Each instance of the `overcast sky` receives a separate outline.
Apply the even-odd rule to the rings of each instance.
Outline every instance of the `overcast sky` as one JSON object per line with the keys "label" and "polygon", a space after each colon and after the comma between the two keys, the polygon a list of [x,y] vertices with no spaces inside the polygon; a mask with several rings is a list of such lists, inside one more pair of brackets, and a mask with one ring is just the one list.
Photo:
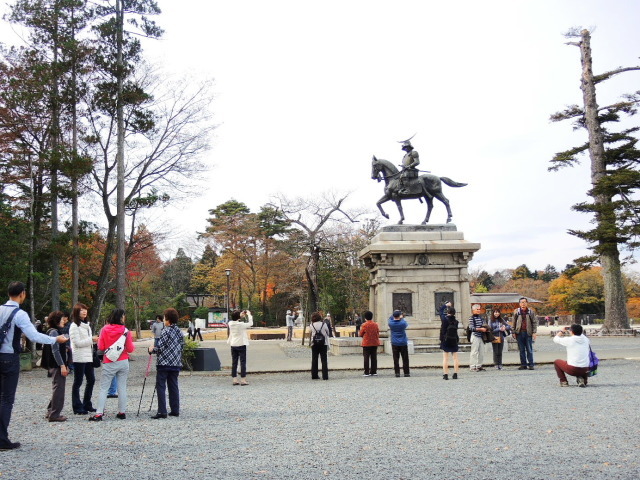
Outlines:
{"label": "overcast sky", "polygon": [[[218,125],[206,160],[212,167],[205,186],[196,199],[167,210],[162,219],[184,235],[166,248],[171,252],[205,228],[209,210],[233,197],[256,211],[276,193],[309,197],[327,191],[352,192],[348,205],[376,210],[375,203],[382,195],[382,185],[370,179],[372,154],[399,164],[403,154],[397,142],[416,134],[412,142],[421,157],[420,168],[470,184],[462,189],[443,187],[453,209],[453,221],[468,240],[483,244],[470,266],[490,270],[526,265],[540,270],[550,263],[559,269],[587,251],[582,241],[567,234],[567,229],[588,227],[588,216],[570,211],[571,204],[585,200],[589,184],[589,163],[556,173],[546,172],[553,154],[586,141],[584,132],[574,132],[570,123],[549,123],[549,115],[570,104],[581,103],[579,48],[566,45],[563,33],[573,26],[595,27],[592,40],[595,73],[640,63],[640,2],[583,0],[485,1],[279,1],[158,0],[163,13],[157,20],[166,32],[162,40],[145,44],[146,56],[171,77],[213,78],[215,99],[211,107]],[[638,89],[640,73],[632,72],[610,81],[598,93],[600,106],[614,101],[619,94]],[[427,207],[416,200],[405,202],[406,223],[421,223]],[[436,199],[431,224],[447,220],[444,207]],[[392,224],[399,218],[394,204],[384,204]]]}

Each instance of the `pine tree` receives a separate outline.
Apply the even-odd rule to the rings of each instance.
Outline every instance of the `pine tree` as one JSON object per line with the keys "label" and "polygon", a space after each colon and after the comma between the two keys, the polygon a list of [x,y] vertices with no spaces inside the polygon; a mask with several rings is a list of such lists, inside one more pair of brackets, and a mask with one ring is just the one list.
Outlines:
{"label": "pine tree", "polygon": [[628,328],[626,297],[621,271],[620,248],[632,251],[639,246],[640,224],[638,214],[640,202],[631,198],[632,193],[640,187],[640,172],[639,168],[640,152],[636,147],[638,127],[623,128],[614,132],[607,124],[618,124],[623,115],[630,116],[635,115],[640,98],[640,91],[623,96],[622,101],[600,108],[596,100],[596,86],[601,83],[619,74],[640,69],[639,66],[620,68],[598,75],[593,74],[589,31],[585,29],[580,32],[570,31],[567,37],[579,37],[578,41],[568,43],[580,48],[582,69],[581,88],[583,95],[583,106],[574,105],[551,116],[552,121],[574,119],[576,128],[587,129],[588,141],[582,145],[557,154],[551,161],[551,171],[579,162],[581,154],[588,153],[591,163],[591,188],[588,193],[592,200],[574,205],[573,210],[594,214],[595,226],[592,230],[569,230],[569,233],[587,241],[594,255],[575,260],[578,264],[585,265],[598,261],[602,267],[605,289],[605,309],[606,315],[604,329]]}

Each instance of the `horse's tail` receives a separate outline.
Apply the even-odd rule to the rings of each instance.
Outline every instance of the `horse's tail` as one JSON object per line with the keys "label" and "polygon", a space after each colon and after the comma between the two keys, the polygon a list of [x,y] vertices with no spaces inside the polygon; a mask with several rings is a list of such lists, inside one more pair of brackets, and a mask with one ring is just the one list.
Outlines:
{"label": "horse's tail", "polygon": [[467,185],[466,183],[462,183],[456,182],[447,177],[440,177],[440,180],[447,185],[451,187],[463,187]]}

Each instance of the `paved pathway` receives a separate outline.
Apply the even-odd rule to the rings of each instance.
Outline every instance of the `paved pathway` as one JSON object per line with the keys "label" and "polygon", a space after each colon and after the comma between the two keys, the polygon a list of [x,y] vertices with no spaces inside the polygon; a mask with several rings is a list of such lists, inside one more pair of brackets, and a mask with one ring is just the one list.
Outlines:
{"label": "paved pathway", "polygon": [[[10,430],[12,440],[24,443],[18,451],[0,452],[0,479],[74,480],[149,479],[360,479],[569,480],[638,480],[640,476],[640,451],[637,403],[640,393],[640,339],[594,339],[594,347],[604,361],[588,388],[559,388],[553,367],[545,363],[565,354],[548,339],[538,339],[537,368],[534,372],[511,368],[483,373],[462,372],[459,380],[442,381],[439,367],[440,353],[411,356],[414,367],[411,378],[395,378],[389,369],[382,370],[379,377],[361,377],[360,356],[330,358],[330,381],[312,381],[309,377],[309,351],[301,350],[303,356],[287,356],[279,341],[253,342],[249,348],[250,372],[280,370],[280,374],[250,374],[248,387],[232,386],[227,371],[180,376],[181,417],[155,421],[149,418],[154,373],[146,383],[140,417],[136,415],[148,358],[140,341],[130,369],[128,419],[114,419],[115,400],[108,400],[106,420],[98,423],[87,422],[85,417],[70,415],[70,421],[61,424],[47,423],[43,417],[52,384],[42,369],[22,373]],[[228,366],[228,347],[223,343],[214,343],[224,364]],[[381,363],[390,367],[389,356],[381,356]],[[70,387],[65,412],[70,411]]]}

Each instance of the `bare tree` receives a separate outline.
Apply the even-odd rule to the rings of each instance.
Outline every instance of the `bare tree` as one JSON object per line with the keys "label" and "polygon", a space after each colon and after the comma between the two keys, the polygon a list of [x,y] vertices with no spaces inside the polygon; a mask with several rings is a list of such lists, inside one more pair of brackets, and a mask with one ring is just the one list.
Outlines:
{"label": "bare tree", "polygon": [[309,310],[305,316],[305,324],[303,328],[303,343],[306,327],[306,322],[312,312],[317,311],[319,305],[320,295],[318,283],[318,268],[323,248],[328,244],[329,228],[337,223],[355,223],[362,212],[346,210],[343,205],[349,194],[340,195],[333,192],[328,192],[317,198],[302,198],[290,199],[282,195],[275,196],[269,204],[283,215],[291,224],[295,228],[299,230],[300,234],[290,238],[299,245],[307,256],[307,263],[305,271],[308,286]]}
{"label": "bare tree", "polygon": [[[136,214],[140,211],[190,193],[197,184],[192,180],[207,167],[200,161],[200,157],[209,147],[209,137],[214,127],[208,110],[212,100],[208,92],[211,83],[205,82],[194,88],[189,87],[187,82],[162,82],[149,72],[141,81],[146,82],[145,88],[165,91],[146,106],[155,116],[155,127],[144,133],[131,134],[125,137],[128,152],[124,172],[125,195],[124,204],[129,218],[129,242],[125,251],[125,259],[130,255],[134,246],[133,237],[136,227]],[[117,218],[113,208],[113,199],[116,181],[115,171],[117,163],[113,145],[116,118],[112,116],[101,116],[96,110],[89,118],[92,133],[94,154],[97,159],[92,175],[94,183],[89,187],[99,196],[107,222],[106,248],[91,314],[98,319],[101,307],[108,292],[113,286],[113,264],[117,243],[116,234]],[[135,120],[125,115],[125,122]]]}

